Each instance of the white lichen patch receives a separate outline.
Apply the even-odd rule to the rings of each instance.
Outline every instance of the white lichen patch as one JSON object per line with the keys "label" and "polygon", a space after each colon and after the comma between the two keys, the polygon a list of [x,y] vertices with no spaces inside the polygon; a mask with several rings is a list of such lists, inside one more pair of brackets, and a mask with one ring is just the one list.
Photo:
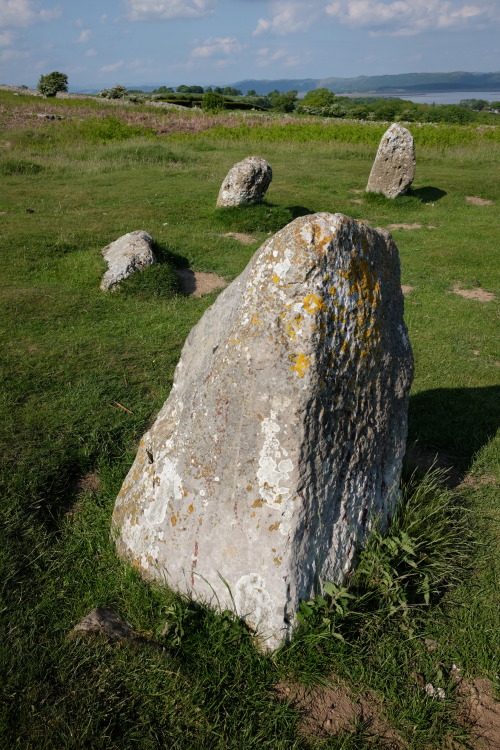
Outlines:
{"label": "white lichen patch", "polygon": [[287,451],[281,445],[277,435],[281,431],[276,412],[271,411],[270,417],[263,419],[261,428],[264,439],[258,462],[257,478],[260,495],[270,507],[276,507],[276,504],[280,504],[290,495],[290,488],[282,483],[287,482],[294,467]]}

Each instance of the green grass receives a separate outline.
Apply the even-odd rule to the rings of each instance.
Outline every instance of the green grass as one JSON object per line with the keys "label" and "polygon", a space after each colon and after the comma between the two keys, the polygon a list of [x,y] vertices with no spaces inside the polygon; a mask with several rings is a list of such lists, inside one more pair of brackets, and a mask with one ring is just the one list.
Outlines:
{"label": "green grass", "polygon": [[[409,748],[437,748],[466,736],[458,721],[457,694],[449,671],[455,662],[470,676],[496,677],[500,670],[495,635],[498,626],[499,522],[498,303],[499,146],[497,136],[455,126],[412,128],[417,138],[417,174],[410,194],[394,201],[363,194],[382,125],[282,123],[269,118],[256,127],[215,128],[202,133],[157,136],[126,120],[121,108],[102,110],[91,101],[87,122],[48,121],[5,131],[0,170],[5,186],[0,202],[2,230],[1,329],[0,454],[2,458],[0,537],[2,639],[0,643],[0,735],[3,747],[28,749],[133,748],[371,748],[366,726],[329,739],[302,736],[295,708],[277,700],[272,688],[282,679],[320,685],[337,675],[358,695],[374,691],[390,723]],[[415,355],[416,375],[410,402],[410,440],[432,455],[439,450],[468,480],[449,492],[434,480],[405,480],[405,500],[386,537],[374,533],[348,586],[308,606],[293,642],[272,656],[259,655],[248,633],[228,614],[220,616],[146,583],[118,560],[109,537],[111,509],[140,439],[167,397],[183,341],[216,295],[195,299],[180,295],[174,269],[183,266],[220,274],[229,282],[240,273],[262,241],[297,216],[318,211],[342,212],[381,227],[402,223],[422,225],[417,230],[392,230],[401,255],[403,283],[416,288],[406,297],[405,314]],[[125,282],[117,294],[98,291],[105,266],[99,250],[125,232],[143,228],[154,237],[159,264]],[[214,208],[219,186],[232,164],[255,152],[271,162],[274,178],[263,205],[238,210]],[[145,639],[154,642],[94,643],[66,639],[67,632],[94,606],[112,605]],[[456,284],[465,289],[481,287],[497,296],[489,303],[465,299],[451,291]],[[415,681],[415,673],[447,692],[445,702],[430,700]],[[242,231],[256,238],[248,247],[221,234]],[[56,99],[57,112],[73,117],[77,104]],[[464,200],[469,195],[492,199],[494,205],[476,207]]]}

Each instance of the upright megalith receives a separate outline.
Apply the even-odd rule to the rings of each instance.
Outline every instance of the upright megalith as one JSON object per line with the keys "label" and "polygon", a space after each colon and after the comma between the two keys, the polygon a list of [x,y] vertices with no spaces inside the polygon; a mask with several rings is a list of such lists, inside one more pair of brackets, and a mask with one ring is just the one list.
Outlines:
{"label": "upright megalith", "polygon": [[249,156],[231,168],[221,186],[217,201],[217,207],[233,207],[242,205],[255,204],[261,202],[272,180],[272,169],[268,162],[257,156]]}
{"label": "upright megalith", "polygon": [[404,319],[398,253],[390,234],[339,214],[320,213],[296,219],[261,246],[240,276],[217,298],[188,336],[176,370],[171,393],[151,429],[143,437],[135,460],[116,501],[113,523],[118,551],[147,578],[159,580],[188,595],[224,608],[233,608],[261,637],[265,648],[276,648],[291,632],[300,599],[312,597],[324,581],[342,581],[354,564],[355,548],[365,539],[375,517],[383,524],[398,502],[401,463],[405,449],[408,393],[412,378],[412,355]]}
{"label": "upright megalith", "polygon": [[373,193],[381,193],[388,198],[395,198],[406,193],[409,189],[414,178],[416,162],[413,136],[407,129],[395,122],[383,135],[372,167],[367,186],[366,191]]}
{"label": "upright megalith", "polygon": [[119,283],[137,271],[143,270],[155,263],[155,257],[153,251],[153,239],[146,231],[138,230],[126,234],[101,250],[102,255],[108,265],[108,269],[103,276],[100,285],[101,290],[106,291],[117,287]]}

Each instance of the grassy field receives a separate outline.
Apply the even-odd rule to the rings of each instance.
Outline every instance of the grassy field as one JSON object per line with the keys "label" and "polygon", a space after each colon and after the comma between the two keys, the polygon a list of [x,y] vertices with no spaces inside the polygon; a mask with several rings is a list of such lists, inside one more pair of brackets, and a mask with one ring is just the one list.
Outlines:
{"label": "grassy field", "polygon": [[[1,539],[0,742],[8,750],[259,748],[481,748],[466,720],[454,663],[469,681],[484,678],[498,690],[499,550],[498,482],[500,477],[498,332],[500,183],[500,128],[410,126],[417,142],[417,171],[411,194],[393,201],[363,193],[383,125],[279,118],[159,112],[145,107],[110,107],[0,93],[2,246],[1,307]],[[220,616],[147,584],[117,559],[109,535],[112,508],[141,436],[167,397],[183,341],[217,293],[197,299],[180,294],[173,268],[186,267],[235,279],[262,241],[294,218],[317,211],[341,212],[377,226],[414,225],[392,230],[401,255],[403,285],[408,286],[405,315],[415,355],[416,374],[410,402],[410,450],[404,480],[405,501],[386,538],[374,533],[348,586],[301,607],[301,624],[293,642],[270,657],[258,654],[249,635],[228,612]],[[105,267],[99,250],[124,233],[142,228],[154,237],[161,262],[109,295],[98,290]],[[243,209],[214,209],[221,181],[234,162],[256,153],[271,162],[274,177],[264,205]],[[68,640],[67,633],[95,606],[113,606],[143,639],[120,642]],[[435,455],[450,469],[448,487],[435,475],[411,479],[412,468],[430,463]],[[352,720],[337,724],[331,720],[336,684],[354,707]],[[250,246],[221,234],[244,231],[256,239]],[[426,683],[443,690],[444,700],[433,699],[423,690]],[[466,196],[492,201],[481,206],[467,201]],[[64,117],[53,121],[37,117],[45,112]]]}

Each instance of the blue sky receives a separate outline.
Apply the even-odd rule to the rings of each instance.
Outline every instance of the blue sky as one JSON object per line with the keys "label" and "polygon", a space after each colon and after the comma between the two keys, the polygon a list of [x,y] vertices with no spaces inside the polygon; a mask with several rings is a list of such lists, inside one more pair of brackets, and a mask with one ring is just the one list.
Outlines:
{"label": "blue sky", "polygon": [[491,72],[500,70],[500,0],[301,0],[92,0],[0,0],[0,83],[35,86],[41,74],[56,70],[68,74],[70,89],[108,87],[119,83],[129,86],[144,84],[226,84],[245,79],[348,77],[392,73],[436,71],[464,71]]}

